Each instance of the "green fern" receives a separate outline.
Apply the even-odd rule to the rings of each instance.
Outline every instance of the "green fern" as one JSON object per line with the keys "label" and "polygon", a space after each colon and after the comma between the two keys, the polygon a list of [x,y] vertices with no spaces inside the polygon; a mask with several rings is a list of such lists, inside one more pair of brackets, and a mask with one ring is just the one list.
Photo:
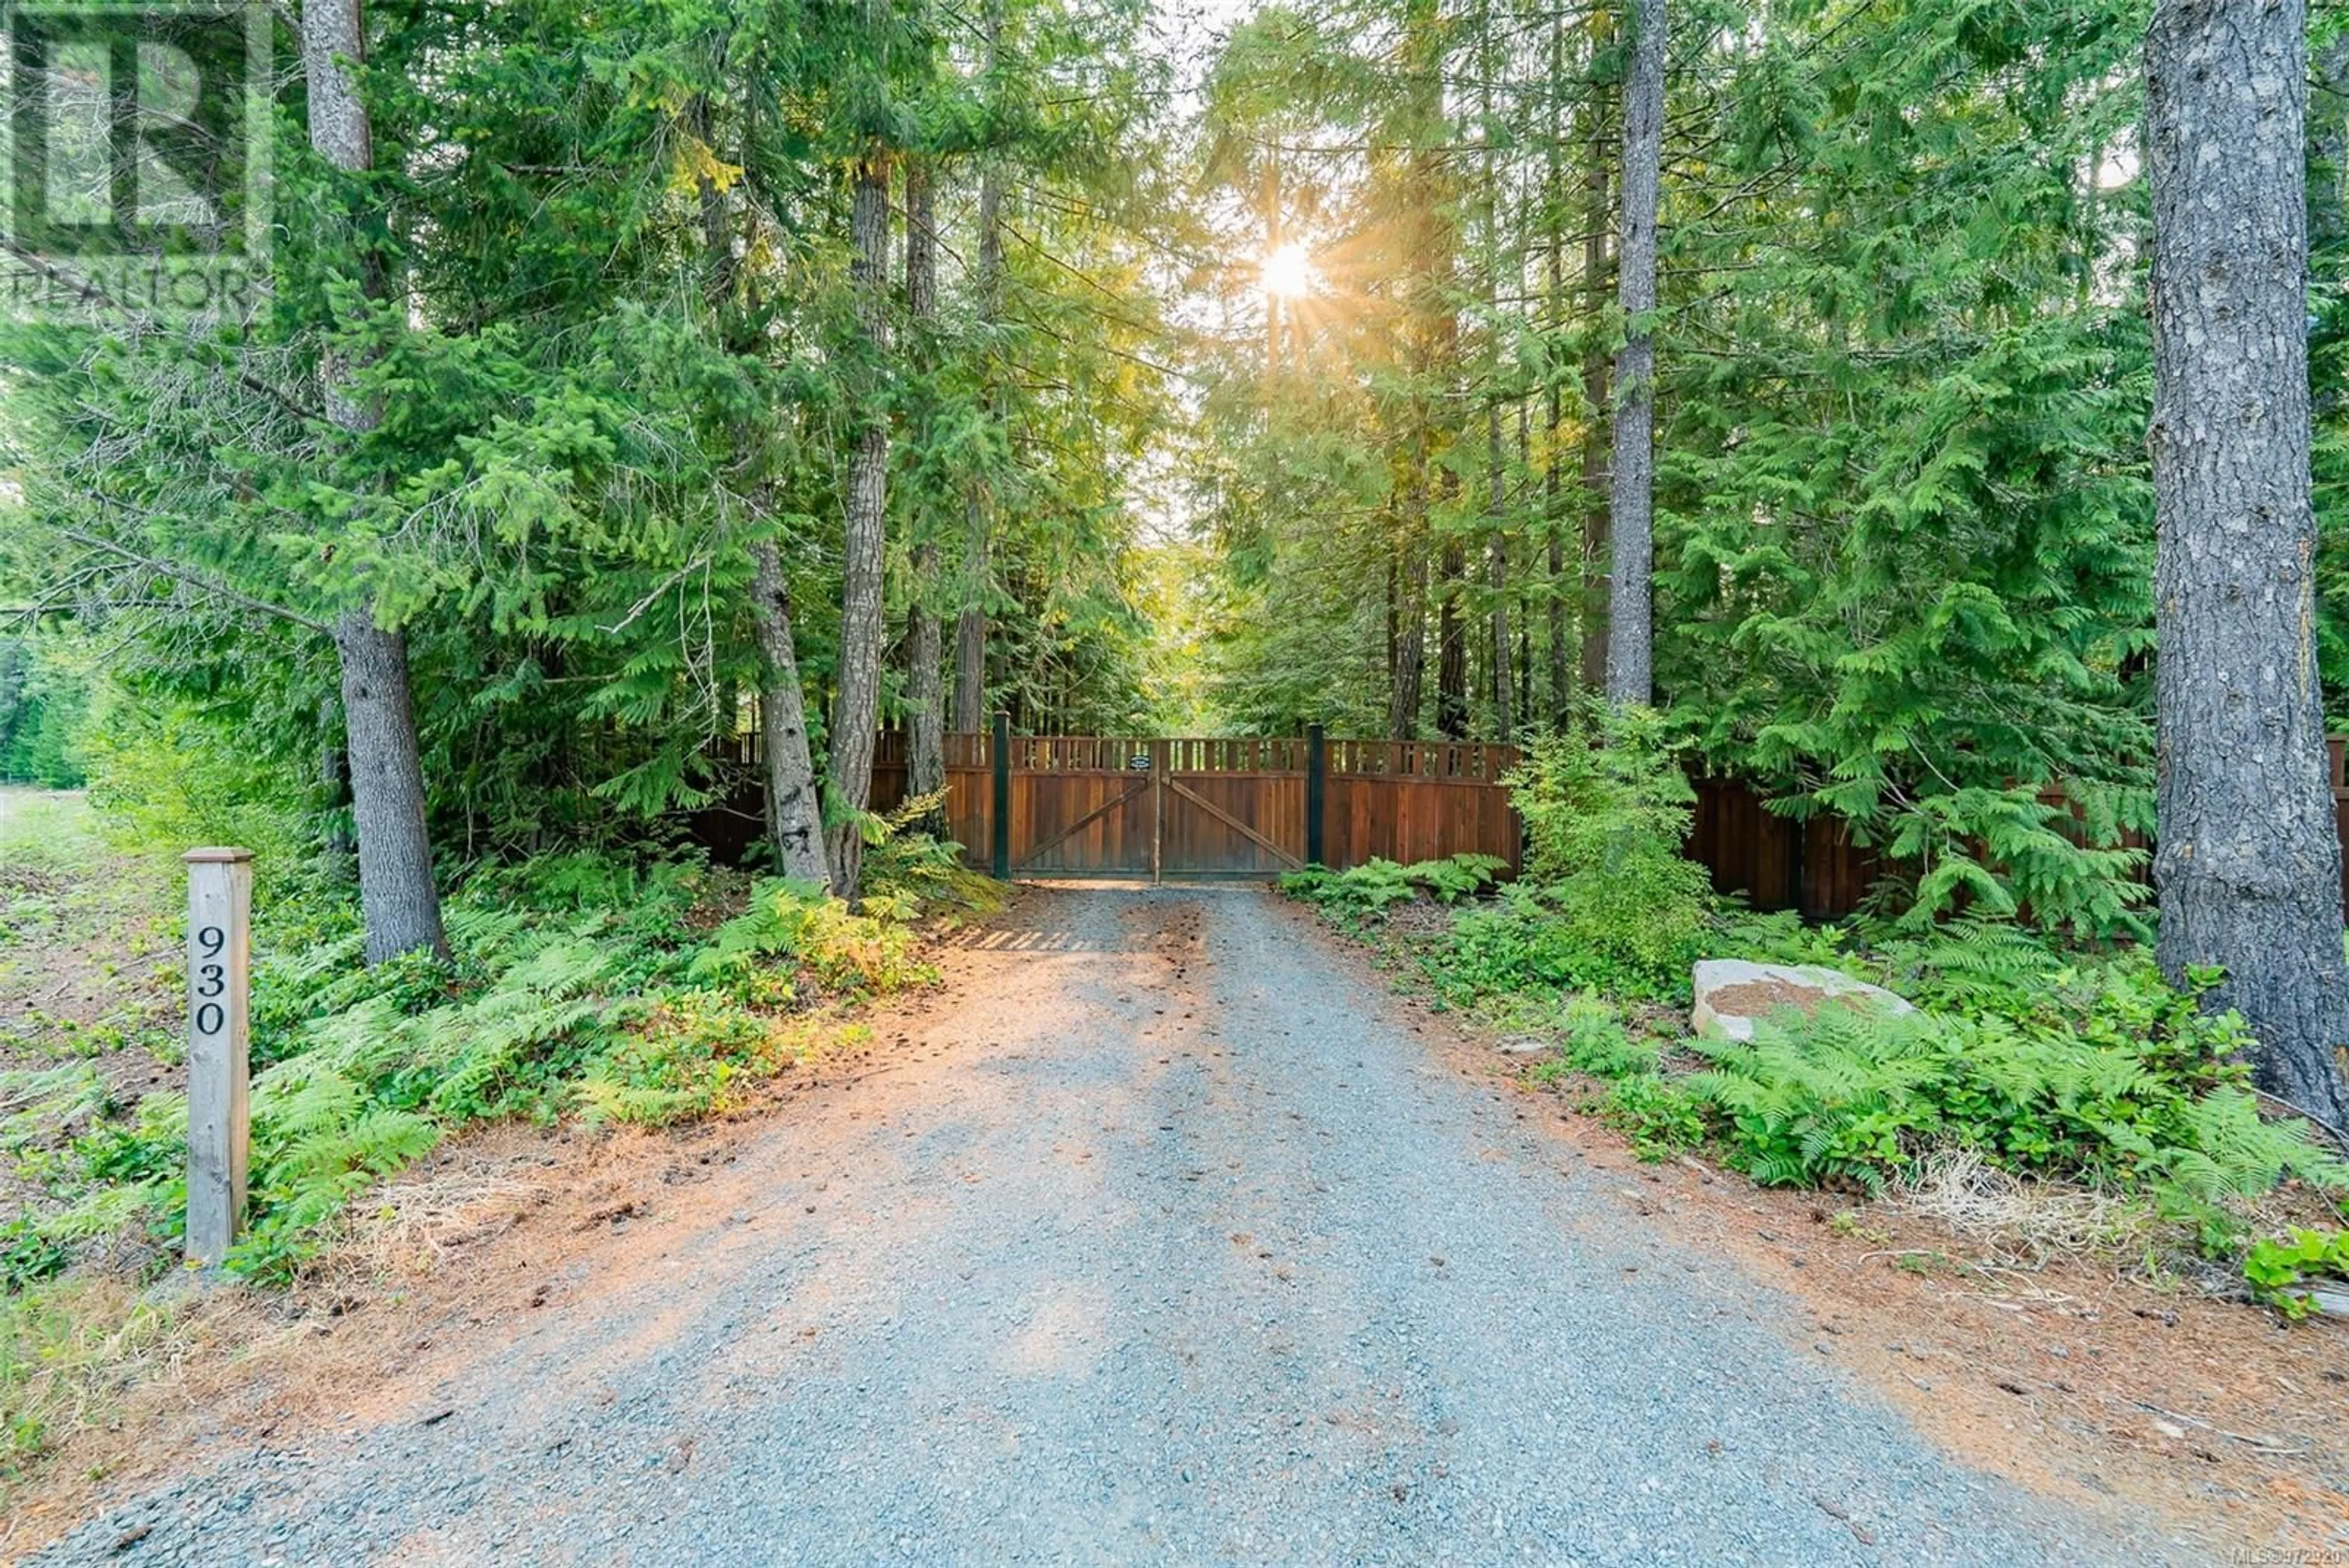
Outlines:
{"label": "green fern", "polygon": [[1491,886],[1499,872],[1508,867],[1506,859],[1477,853],[1464,853],[1446,858],[1418,861],[1402,869],[1405,882],[1423,888],[1440,903],[1451,904],[1480,893]]}
{"label": "green fern", "polygon": [[[915,958],[916,934],[907,922],[917,909],[914,900],[900,895],[875,895],[866,899],[861,914],[819,887],[781,879],[762,884],[752,894],[750,909],[718,929],[688,966],[687,980],[698,984],[723,982],[741,987],[756,983],[766,960],[791,960],[829,991],[886,992],[923,981],[932,973]],[[752,1001],[778,1000],[771,996],[752,996]]]}
{"label": "green fern", "polygon": [[99,1071],[86,1063],[72,1063],[50,1068],[0,1071],[0,1150],[16,1151],[52,1140],[57,1128],[107,1112],[112,1095]]}
{"label": "green fern", "polygon": [[[2267,1189],[2287,1175],[2334,1189],[2349,1189],[2349,1167],[2317,1146],[2304,1123],[2262,1118],[2238,1059],[2244,1036],[2237,1018],[2203,1013],[2193,994],[2167,988],[2136,960],[1964,1013],[1889,1015],[1850,1008],[1823,1008],[1816,1017],[1759,1027],[1751,1044],[1708,1038],[1691,1043],[1713,1065],[1690,1078],[1689,1089],[1712,1109],[1733,1153],[1762,1181],[1791,1185],[1847,1179],[1872,1187],[1906,1169],[1927,1147],[1962,1143],[2003,1168],[2154,1193],[2168,1211],[2199,1221],[2209,1239],[2227,1230],[2226,1203]],[[2016,950],[1991,947],[1980,974],[2017,960]],[[1947,973],[1948,954],[1925,951]]]}
{"label": "green fern", "polygon": [[1899,931],[1880,947],[1880,980],[1890,988],[1926,1005],[1962,1011],[1981,1003],[2019,994],[2044,994],[2065,966],[2045,938],[2012,922],[1968,916],[1920,932]]}
{"label": "green fern", "polygon": [[[885,990],[923,980],[912,892],[876,891],[858,912],[822,889],[765,883],[743,917],[699,942],[685,935],[681,913],[701,896],[706,868],[691,859],[622,865],[587,855],[531,860],[483,877],[445,906],[453,961],[423,951],[363,969],[357,937],[344,935],[263,957],[256,971],[250,1229],[230,1262],[254,1278],[285,1279],[316,1246],[354,1194],[428,1152],[449,1127],[486,1117],[564,1116],[666,1123],[719,1108],[744,1075],[771,1071],[783,1054],[770,1038],[771,1020],[743,1005],[746,989],[761,1006],[791,1001],[797,974],[836,992]],[[43,1207],[0,1235],[0,1266],[37,1274],[61,1267],[79,1245],[142,1219],[166,1231],[182,1223],[187,1149],[187,1104],[181,1095],[150,1095],[126,1115],[84,1063],[48,1072],[0,1074],[0,1137],[88,1121],[68,1148],[45,1152]],[[705,972],[757,978],[722,994],[676,984],[690,963]]]}
{"label": "green fern", "polygon": [[2183,1108],[2182,1120],[2188,1139],[2179,1146],[2158,1147],[2147,1163],[2160,1179],[2205,1202],[2253,1195],[2270,1189],[2286,1176],[2297,1177],[2312,1185],[2337,1190],[2349,1189],[2349,1164],[2317,1144],[2307,1124],[2297,1119],[2271,1120],[2261,1116],[2254,1095],[2231,1085],[2216,1090]]}

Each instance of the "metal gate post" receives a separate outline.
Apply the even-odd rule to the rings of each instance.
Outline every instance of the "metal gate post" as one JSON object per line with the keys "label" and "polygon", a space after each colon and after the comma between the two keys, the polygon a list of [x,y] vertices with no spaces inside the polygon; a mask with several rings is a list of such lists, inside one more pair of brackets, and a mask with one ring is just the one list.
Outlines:
{"label": "metal gate post", "polygon": [[1010,878],[1010,746],[1009,711],[999,711],[993,715],[992,752],[993,775],[993,814],[991,826],[991,873],[999,881]]}
{"label": "metal gate post", "polygon": [[1305,806],[1306,858],[1308,865],[1325,865],[1326,734],[1322,724],[1314,723],[1308,725],[1308,750]]}
{"label": "metal gate post", "polygon": [[1168,742],[1164,739],[1151,742],[1153,826],[1151,846],[1151,873],[1154,886],[1162,880],[1165,781],[1168,764]]}

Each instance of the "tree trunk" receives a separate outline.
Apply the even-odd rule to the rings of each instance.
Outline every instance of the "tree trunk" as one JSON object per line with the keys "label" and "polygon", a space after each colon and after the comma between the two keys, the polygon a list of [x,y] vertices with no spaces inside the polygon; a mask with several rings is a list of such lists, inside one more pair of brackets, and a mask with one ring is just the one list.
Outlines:
{"label": "tree trunk", "polygon": [[[371,965],[419,948],[446,955],[447,944],[436,890],[404,635],[377,626],[370,599],[342,611],[335,624],[357,853],[366,960]],[[365,59],[358,0],[310,0],[300,15],[311,145],[329,164],[351,173],[372,167],[371,126],[344,63]],[[349,393],[347,369],[327,356],[321,369],[329,416],[345,431],[360,435],[375,428],[380,410]],[[382,292],[380,267],[370,262],[360,283],[372,298]]]}
{"label": "tree trunk", "polygon": [[[869,802],[882,664],[885,648],[884,586],[887,427],[875,386],[862,387],[849,460],[844,497],[844,555],[840,644],[827,779],[832,805],[840,819],[831,831],[828,857],[834,891],[843,898],[856,896],[864,842],[861,818]],[[885,303],[890,163],[877,149],[856,165],[852,221],[854,253],[852,271],[872,377],[877,379],[888,339]]]}
{"label": "tree trunk", "polygon": [[1394,740],[1414,740],[1421,705],[1425,649],[1425,608],[1428,566],[1424,537],[1425,512],[1424,475],[1414,482],[1415,518],[1408,518],[1400,545],[1402,556],[1388,731]]}
{"label": "tree trunk", "polygon": [[[1546,557],[1547,597],[1544,607],[1549,722],[1561,723],[1573,701],[1574,662],[1569,644],[1568,601],[1576,594],[1578,579],[1569,578],[1564,544],[1563,505],[1555,439],[1545,473],[1545,514],[1547,529]],[[1555,414],[1550,423],[1554,437],[1559,424]],[[1556,410],[1559,400],[1553,394],[1552,408]]]}
{"label": "tree trunk", "polygon": [[[956,674],[953,728],[958,732],[975,732],[987,727],[985,679],[988,626],[983,601],[977,593],[967,592],[957,617],[956,634]],[[980,488],[976,485],[966,498],[967,554],[965,572],[983,585],[989,568],[989,531]]]}
{"label": "tree trunk", "polygon": [[819,795],[808,742],[802,683],[797,667],[789,586],[775,543],[762,539],[751,546],[754,576],[751,604],[765,672],[760,691],[768,831],[783,874],[790,878],[825,887],[830,882]]}
{"label": "tree trunk", "polygon": [[1496,530],[1489,538],[1487,547],[1489,584],[1495,601],[1489,617],[1494,648],[1494,737],[1503,744],[1514,741],[1516,688],[1509,613],[1507,606],[1506,548],[1505,536]]}
{"label": "tree trunk", "polygon": [[2307,193],[2312,250],[2320,250],[2341,244],[2349,234],[2349,29],[2333,36],[2314,61],[2307,133],[2309,172],[2313,182]]}
{"label": "tree trunk", "polygon": [[[957,635],[954,729],[966,734],[986,728],[987,597],[989,587],[992,497],[984,475],[973,477],[966,494],[966,546]],[[982,157],[978,206],[977,315],[984,356],[993,356],[992,332],[999,316],[1002,262],[1000,229],[1001,172],[995,158]],[[982,11],[989,101],[992,102],[999,60],[1002,0],[988,0]],[[982,400],[992,420],[1002,422],[991,362],[981,372]]]}
{"label": "tree trunk", "polygon": [[2150,441],[2157,504],[2159,962],[2175,981],[2205,964],[2226,971],[2212,1003],[2239,1010],[2259,1039],[2253,1058],[2259,1086],[2335,1125],[2349,1125],[2349,1095],[2333,1050],[2349,1033],[2349,971],[2344,971],[2340,848],[2331,800],[2313,637],[2315,606],[2304,284],[2305,15],[2302,0],[2157,0],[2147,39],[2147,142],[2154,220],[2152,302],[2157,397]]}
{"label": "tree trunk", "polygon": [[[2349,29],[2334,35],[2313,61],[2307,133],[2309,188],[2307,197],[2311,268],[2310,291],[2313,299],[2338,296],[2349,261]],[[2329,427],[2336,418],[2344,391],[2340,377],[2319,371],[2313,387],[2313,418],[2319,428]],[[2326,358],[2338,363],[2338,345],[2318,337],[2315,342],[2330,350]],[[2328,324],[2328,337],[2339,331]]]}
{"label": "tree trunk", "polygon": [[1446,538],[1442,548],[1438,628],[1439,663],[1436,726],[1439,733],[1450,740],[1464,740],[1468,731],[1466,633],[1460,605],[1466,567],[1464,547],[1457,536]]}
{"label": "tree trunk", "polygon": [[[1564,504],[1561,481],[1560,443],[1563,411],[1562,388],[1555,368],[1548,370],[1545,410],[1547,435],[1544,465],[1543,533],[1545,537],[1547,593],[1544,606],[1548,722],[1562,725],[1572,701],[1572,659],[1568,646],[1568,586],[1564,540]],[[1544,187],[1548,227],[1547,255],[1549,329],[1560,331],[1566,323],[1563,255],[1565,196],[1557,138],[1548,138]],[[1562,17],[1554,13],[1549,23],[1549,78],[1554,85],[1565,81]],[[1529,676],[1526,704],[1529,711],[1535,706]]]}
{"label": "tree trunk", "polygon": [[1499,402],[1492,401],[1487,409],[1488,512],[1494,524],[1486,541],[1488,584],[1492,597],[1489,618],[1494,656],[1495,737],[1505,744],[1512,740],[1514,730],[1514,685],[1507,598],[1507,558],[1505,531],[1506,487]]}
{"label": "tree trunk", "polygon": [[377,627],[367,607],[346,609],[336,621],[334,639],[338,654],[358,865],[366,960],[371,965],[419,948],[445,954],[447,946],[434,880],[404,635]]}
{"label": "tree trunk", "polygon": [[1391,715],[1395,699],[1399,639],[1400,553],[1390,536],[1390,546],[1384,556],[1384,663]]}
{"label": "tree trunk", "polygon": [[[926,514],[928,496],[916,494],[908,614],[908,702],[911,709],[908,755],[908,784],[911,796],[928,795],[945,787],[941,626],[933,597],[937,593],[938,556],[935,520]],[[908,163],[906,176],[905,293],[913,351],[922,369],[928,369],[936,305],[935,213],[929,167],[917,159]],[[917,438],[927,444],[926,421]]]}
{"label": "tree trunk", "polygon": [[[1514,729],[1514,687],[1506,595],[1506,492],[1502,413],[1496,386],[1486,387],[1487,513],[1492,526],[1485,545],[1492,658],[1492,696],[1495,738],[1506,743]],[[1479,24],[1479,91],[1483,122],[1479,134],[1483,142],[1485,278],[1487,313],[1485,373],[1496,380],[1500,374],[1498,286],[1501,204],[1496,161],[1493,151],[1492,81],[1495,72],[1492,8],[1489,3],[1481,7]]]}
{"label": "tree trunk", "polygon": [[[1584,690],[1595,693],[1605,690],[1609,615],[1609,529],[1608,417],[1610,402],[1608,359],[1596,331],[1605,317],[1609,262],[1606,236],[1609,213],[1604,92],[1594,89],[1586,109],[1591,119],[1586,190],[1583,284],[1589,336],[1583,360],[1584,424],[1581,462],[1587,498],[1581,545],[1583,583],[1581,678]],[[1594,50],[1597,30],[1605,20],[1603,12],[1594,16]]]}
{"label": "tree trunk", "polygon": [[[1445,30],[1441,0],[1405,0],[1401,56],[1410,88],[1399,132],[1411,148],[1405,172],[1405,270],[1399,287],[1402,359],[1408,369],[1407,427],[1396,433],[1411,455],[1402,496],[1401,603],[1388,729],[1395,739],[1414,739],[1422,705],[1425,659],[1431,506],[1438,449],[1435,410],[1450,390],[1457,317],[1450,293],[1453,242],[1448,202],[1444,200],[1445,149],[1454,139],[1444,110]],[[1458,551],[1456,542],[1446,546],[1447,557]],[[1447,620],[1452,590],[1446,586]]]}
{"label": "tree trunk", "polygon": [[1653,697],[1651,601],[1655,348],[1651,319],[1657,304],[1657,233],[1664,100],[1665,0],[1636,0],[1623,101],[1621,234],[1618,254],[1618,299],[1628,334],[1617,360],[1611,473],[1609,598],[1607,642],[1607,695],[1615,705],[1650,703]]}
{"label": "tree trunk", "polygon": [[[819,793],[807,735],[803,687],[797,664],[790,588],[776,540],[767,535],[748,545],[752,569],[750,605],[761,663],[758,692],[767,834],[785,877],[823,887],[829,884]],[[725,333],[738,275],[729,200],[706,175],[698,186],[706,265],[706,298],[721,334]],[[755,524],[767,525],[772,514],[769,487],[763,480],[756,487],[751,507]],[[745,167],[755,166],[755,125],[746,116],[740,161]],[[730,695],[721,701],[721,731],[731,740],[738,720]],[[735,436],[746,452],[761,439],[757,431],[742,427]],[[706,141],[712,135],[706,99],[695,114]],[[756,343],[727,339],[729,353],[755,354]]]}

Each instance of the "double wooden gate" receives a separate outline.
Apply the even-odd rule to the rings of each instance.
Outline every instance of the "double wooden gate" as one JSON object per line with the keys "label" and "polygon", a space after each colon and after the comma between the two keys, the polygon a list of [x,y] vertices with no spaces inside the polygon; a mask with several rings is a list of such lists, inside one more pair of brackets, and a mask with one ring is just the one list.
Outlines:
{"label": "double wooden gate", "polygon": [[[972,866],[1010,877],[1269,877],[1315,861],[1339,870],[1380,857],[1403,862],[1476,851],[1518,865],[1521,831],[1500,778],[1517,755],[1512,748],[1460,743],[1326,740],[1321,736],[1262,739],[1012,736],[1000,721],[994,732],[947,736],[947,826]],[[884,734],[875,764],[874,805],[884,810],[905,798],[903,736]]]}

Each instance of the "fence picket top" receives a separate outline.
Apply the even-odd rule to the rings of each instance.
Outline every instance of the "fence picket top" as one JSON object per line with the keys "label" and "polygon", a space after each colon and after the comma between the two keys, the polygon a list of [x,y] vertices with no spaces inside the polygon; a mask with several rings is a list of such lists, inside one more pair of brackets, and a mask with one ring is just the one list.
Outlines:
{"label": "fence picket top", "polygon": [[[1294,736],[1237,737],[1085,735],[1027,735],[1010,737],[1010,762],[1016,771],[1132,772],[1137,756],[1154,755],[1168,772],[1193,774],[1304,774],[1308,766],[1309,742]],[[1331,738],[1325,739],[1324,765],[1329,776],[1438,780],[1497,787],[1523,753],[1516,746],[1484,742]],[[949,769],[988,769],[993,765],[993,737],[988,731],[947,732],[944,738],[945,763]],[[756,730],[711,737],[704,751],[713,758],[753,765],[763,761],[763,734]],[[894,728],[878,732],[874,765],[901,771],[909,763],[906,732]],[[2332,747],[2331,764],[2334,791],[2349,795],[2343,780],[2343,752],[2337,739]]]}
{"label": "fence picket top", "polygon": [[[1081,735],[1011,736],[1011,763],[1015,770],[1030,772],[1133,772],[1136,757],[1156,755],[1169,772],[1186,774],[1303,774],[1308,768],[1309,742],[1301,736],[1243,737]],[[1421,742],[1330,738],[1325,741],[1325,769],[1331,775],[1432,779],[1495,786],[1522,753],[1514,746],[1481,742]],[[949,768],[985,768],[991,765],[991,736],[986,732],[951,732],[945,736],[945,760]],[[877,765],[896,768],[906,763],[903,732],[884,731],[874,756]]]}

